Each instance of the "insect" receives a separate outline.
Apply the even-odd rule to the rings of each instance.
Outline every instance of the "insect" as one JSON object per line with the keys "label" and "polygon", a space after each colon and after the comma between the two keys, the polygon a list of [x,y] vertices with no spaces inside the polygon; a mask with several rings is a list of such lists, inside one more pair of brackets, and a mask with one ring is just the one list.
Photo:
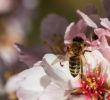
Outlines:
{"label": "insect", "polygon": [[84,51],[85,44],[83,39],[79,37],[77,37],[73,39],[73,41],[71,45],[67,47],[67,52],[69,59],[69,69],[72,76],[75,77],[79,74],[82,73],[82,60],[81,55],[83,55]]}

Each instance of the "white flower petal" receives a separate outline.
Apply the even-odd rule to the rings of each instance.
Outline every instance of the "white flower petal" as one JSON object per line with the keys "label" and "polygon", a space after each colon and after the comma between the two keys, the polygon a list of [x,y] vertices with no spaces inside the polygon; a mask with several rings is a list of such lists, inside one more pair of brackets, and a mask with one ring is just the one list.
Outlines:
{"label": "white flower petal", "polygon": [[95,50],[91,52],[85,52],[84,56],[85,56],[87,64],[93,69],[98,65],[100,65],[100,64],[104,59],[104,58],[101,53],[97,50]]}
{"label": "white flower petal", "polygon": [[45,71],[52,80],[54,82],[58,85],[62,87],[63,88],[67,89],[71,87],[68,86],[68,83],[70,80],[73,85],[71,86],[76,87],[74,86],[79,87],[79,85],[74,83],[78,83],[79,79],[79,74],[78,76],[74,78],[71,74],[69,68],[69,63],[67,59],[67,61],[63,60],[65,61],[60,61],[56,55],[52,54],[46,54],[43,59],[42,65]]}
{"label": "white flower petal", "polygon": [[102,74],[106,74],[107,76],[107,80],[110,80],[110,73],[109,75],[110,71],[110,64],[106,58],[104,58],[104,57],[101,53],[100,51],[96,50],[95,50],[91,52],[86,52],[85,55],[86,60],[89,65],[90,69],[93,70],[95,68],[99,66],[101,66],[102,70]]}
{"label": "white flower petal", "polygon": [[[42,65],[45,71],[49,76],[50,78],[51,76],[51,79],[57,83],[61,86],[62,86],[62,83],[65,88],[69,79],[70,80],[72,78],[73,78],[71,74],[70,75],[69,66],[69,62],[67,61],[61,61],[60,63],[60,59],[59,61],[58,58],[56,55],[52,54],[46,54],[43,59]],[[57,63],[56,60],[58,60]]]}
{"label": "white flower petal", "polygon": [[[65,91],[61,88],[55,84],[53,83],[51,83],[45,90],[42,94],[40,98],[38,99],[41,100],[67,100],[67,98],[65,94]],[[62,83],[62,85],[63,85],[63,84]]]}
{"label": "white flower petal", "polygon": [[106,28],[110,30],[110,22],[108,18],[100,18],[101,22],[100,24]]}
{"label": "white flower petal", "polygon": [[[39,94],[44,90],[44,89],[46,86],[44,87],[41,83],[42,78],[45,76],[46,76],[46,75],[42,67],[38,66],[35,66],[31,68],[26,70],[15,76],[10,79],[7,84],[6,87],[7,92],[11,92],[16,91],[18,94],[18,98],[20,98],[22,100],[21,97],[22,98],[27,98],[27,97],[29,94],[30,91],[30,95],[35,95],[34,94],[35,92],[37,96]],[[48,82],[45,81],[46,85],[50,84],[49,83],[49,80],[47,80]],[[27,100],[28,99],[23,99],[23,100]],[[26,95],[22,95],[22,93],[24,94]],[[35,65],[37,65],[36,63]],[[31,93],[33,92],[33,94]],[[33,98],[32,100],[34,100]],[[35,97],[36,99],[36,96]]]}
{"label": "white flower petal", "polygon": [[65,36],[65,38],[67,34],[68,36],[68,32],[69,33],[71,29],[75,24],[73,21],[71,24],[70,22],[70,24],[66,29]]}
{"label": "white flower petal", "polygon": [[41,92],[31,91],[25,90],[21,88],[19,88],[17,92],[17,97],[19,97],[19,100],[37,100],[38,98],[41,94]]}
{"label": "white flower petal", "polygon": [[[22,78],[17,76],[16,74],[15,76],[11,77],[6,84],[5,88],[8,93],[13,92],[17,90],[19,81],[23,80],[22,79]],[[17,85],[16,86],[16,84],[17,84]]]}
{"label": "white flower petal", "polygon": [[46,75],[42,67],[34,67],[30,69],[29,68],[29,73],[27,73],[27,75],[23,77],[23,79],[19,84],[20,88],[26,89],[27,90],[38,91],[42,91],[45,89],[43,88],[45,87],[41,86],[40,79]]}

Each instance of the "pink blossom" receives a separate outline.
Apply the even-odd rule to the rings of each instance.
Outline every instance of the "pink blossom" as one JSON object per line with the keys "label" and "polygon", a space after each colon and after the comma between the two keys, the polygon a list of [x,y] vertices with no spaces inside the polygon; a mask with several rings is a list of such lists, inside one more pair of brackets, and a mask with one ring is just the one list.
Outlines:
{"label": "pink blossom", "polygon": [[76,37],[81,37],[84,41],[86,45],[89,45],[85,48],[88,50],[97,49],[99,44],[100,44],[99,40],[95,40],[88,38],[87,38],[85,34],[87,30],[87,26],[94,28],[95,28],[99,27],[91,20],[93,19],[91,19],[85,14],[79,10],[77,10],[77,13],[83,18],[76,23],[76,24],[72,22],[67,28],[65,34],[64,39],[64,43],[67,44],[71,44],[73,39]]}
{"label": "pink blossom", "polygon": [[[69,70],[69,64],[68,60],[64,60],[64,59],[60,61],[58,57],[59,56],[57,56],[53,54],[46,54],[43,58],[43,59],[40,66],[37,66],[40,64],[38,64],[31,68],[26,70],[23,72],[19,74],[9,81],[7,86],[7,90],[10,91],[16,91],[18,96],[19,100],[37,100],[35,99],[44,100],[67,100],[67,98],[71,97],[71,93],[69,92],[72,88],[73,89],[80,87],[80,84],[78,84],[80,79],[79,80],[79,76],[75,77],[76,78],[72,77],[72,76]],[[100,52],[96,50],[95,50],[91,52],[86,52],[84,56],[85,56],[86,60],[86,62],[83,66],[84,75],[88,69],[88,67],[86,66],[91,65],[89,66],[91,70],[94,70],[95,66],[100,63],[103,70],[102,74],[105,73],[108,75],[108,80],[110,79],[109,72],[109,65],[108,61],[104,58]],[[83,96],[74,96],[73,95],[72,100],[76,100],[83,99],[85,100],[85,96],[81,95]],[[42,78],[46,75],[48,75],[48,79],[52,81],[47,82],[47,80],[44,81],[45,78]],[[41,83],[41,79],[43,79],[42,81],[45,83],[43,84],[47,84],[44,88]],[[62,63],[63,67],[61,65]],[[105,70],[108,69],[107,71]],[[42,67],[40,67],[41,65]],[[43,67],[43,69],[41,68]],[[71,84],[71,86],[69,85]],[[67,91],[68,89],[68,93]],[[70,98],[69,100],[71,100]],[[70,84],[69,83],[70,81]]]}
{"label": "pink blossom", "polygon": [[67,44],[71,44],[73,39],[76,37],[80,37],[84,40],[86,40],[86,36],[85,36],[84,32],[87,26],[86,25],[83,20],[79,20],[81,21],[77,21],[79,22],[75,24],[73,21],[66,29],[65,35],[64,38],[64,43]]}
{"label": "pink blossom", "polygon": [[109,60],[110,60],[110,56],[109,58],[110,52],[110,47],[107,40],[106,36],[109,37],[110,37],[110,29],[109,31],[110,21],[106,18],[102,19],[101,20],[101,25],[105,27],[105,29],[103,28],[98,28],[94,30],[95,33],[98,37],[100,42],[99,49],[102,53],[104,57],[108,59]]}
{"label": "pink blossom", "polygon": [[[74,90],[81,87],[81,84],[78,83],[81,81],[80,74],[79,74],[75,77],[72,76],[70,71],[69,68],[69,61],[66,55],[56,55],[51,53],[49,54],[45,54],[41,61],[36,63],[33,67],[22,72],[11,79],[8,82],[6,86],[7,93],[8,92],[16,91],[18,99],[21,100],[84,100],[88,99],[88,100],[92,99],[90,97],[86,98],[84,94],[77,96],[71,93],[74,91]],[[105,48],[106,46],[107,50],[104,48],[104,52],[110,49],[108,49],[109,45],[105,46],[105,44],[107,44],[106,40],[105,35],[109,36],[107,32],[106,34],[106,30],[108,33],[108,29],[103,30],[98,28],[96,24],[85,14],[82,12],[78,10],[77,12],[79,13],[83,20],[79,20],[77,24],[73,23],[68,26],[65,33],[64,42],[66,44],[71,44],[73,39],[78,36],[79,37],[81,37],[84,41],[86,44],[90,45],[85,47],[92,47],[91,52],[85,51],[85,52],[82,58],[83,62],[82,67],[84,76],[85,74],[86,76],[88,69],[91,73],[97,66],[98,65],[100,65],[103,70],[101,72],[102,77],[105,73],[107,75],[106,79],[107,83],[110,79],[110,73],[109,75],[110,69],[110,65],[109,61],[100,51],[104,46]],[[96,40],[91,40],[86,37],[84,33],[87,26],[91,27],[96,30],[95,31],[95,32],[98,37],[98,39]],[[103,25],[109,25],[104,22],[105,24]]]}
{"label": "pink blossom", "polygon": [[77,10],[77,13],[81,16],[88,26],[95,28],[97,28],[97,25],[85,14],[79,10]]}
{"label": "pink blossom", "polygon": [[78,10],[77,13],[81,16],[88,26],[93,28],[94,29],[94,33],[98,36],[98,39],[97,40],[87,41],[87,43],[91,46],[87,47],[89,50],[96,49],[98,49],[102,52],[103,56],[109,60],[110,60],[110,56],[109,58],[110,52],[110,48],[107,41],[106,36],[110,37],[110,22],[107,18],[103,18],[99,19],[101,20],[100,24],[104,27],[106,28],[98,28],[96,24],[85,14],[82,12]]}

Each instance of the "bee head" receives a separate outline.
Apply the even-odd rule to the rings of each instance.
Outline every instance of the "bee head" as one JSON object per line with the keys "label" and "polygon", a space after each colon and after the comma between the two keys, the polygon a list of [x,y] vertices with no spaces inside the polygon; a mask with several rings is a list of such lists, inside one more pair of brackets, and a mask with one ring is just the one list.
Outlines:
{"label": "bee head", "polygon": [[68,53],[72,56],[81,54],[82,53],[85,46],[84,40],[80,37],[75,37],[73,40],[72,44],[67,47],[67,49]]}
{"label": "bee head", "polygon": [[84,43],[84,40],[80,37],[75,37],[73,40],[73,42]]}

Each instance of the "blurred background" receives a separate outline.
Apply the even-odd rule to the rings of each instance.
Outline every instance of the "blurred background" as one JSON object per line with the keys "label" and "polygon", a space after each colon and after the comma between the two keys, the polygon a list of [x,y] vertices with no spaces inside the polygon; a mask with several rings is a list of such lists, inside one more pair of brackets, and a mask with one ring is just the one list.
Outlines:
{"label": "blurred background", "polygon": [[[78,19],[76,12],[77,8],[83,11],[88,11],[95,7],[94,12],[96,11],[101,17],[103,14],[103,1],[101,0],[0,0],[0,100],[17,100],[17,99],[14,94],[5,94],[4,86],[9,78],[14,75],[21,71],[30,67],[32,67],[33,63],[41,59],[44,54],[48,52],[60,53],[60,54],[64,53],[64,49],[63,38],[65,30],[69,23],[73,21],[77,21]],[[90,9],[86,9],[87,6],[90,6]],[[110,0],[108,0],[110,4]],[[17,49],[15,49],[16,47],[17,45]]]}

